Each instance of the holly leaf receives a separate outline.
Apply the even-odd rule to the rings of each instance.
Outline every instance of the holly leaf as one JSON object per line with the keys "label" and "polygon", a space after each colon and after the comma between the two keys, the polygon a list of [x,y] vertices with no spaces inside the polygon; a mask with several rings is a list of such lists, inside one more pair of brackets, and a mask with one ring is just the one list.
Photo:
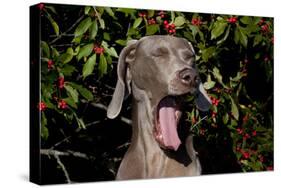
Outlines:
{"label": "holly leaf", "polygon": [[77,56],[77,60],[79,61],[82,57],[86,57],[90,55],[92,53],[94,45],[93,44],[93,43],[89,44],[88,44],[82,47],[79,52]]}
{"label": "holly leaf", "polygon": [[225,29],[228,24],[225,22],[220,21],[216,21],[214,24],[214,26],[211,32],[211,40],[214,39],[218,38],[220,36],[224,33]]}
{"label": "holly leaf", "polygon": [[69,85],[65,85],[64,88],[66,89],[68,96],[70,96],[73,100],[76,104],[78,101],[78,94],[77,90],[76,90],[70,86]]}
{"label": "holly leaf", "polygon": [[92,18],[88,17],[86,18],[82,21],[80,23],[75,30],[74,35],[75,33],[75,37],[79,36],[83,34],[88,30],[92,23],[91,19]]}
{"label": "holly leaf", "polygon": [[94,54],[89,58],[88,58],[87,62],[84,64],[82,72],[83,73],[83,77],[84,79],[88,76],[93,72],[96,61],[96,54]]}
{"label": "holly leaf", "polygon": [[179,27],[183,25],[184,23],[185,25],[185,18],[183,16],[180,16],[176,17],[174,22],[175,26]]}
{"label": "holly leaf", "polygon": [[146,33],[147,37],[148,35],[152,35],[156,33],[159,29],[159,25],[158,24],[154,24],[152,25],[147,25],[146,29]]}
{"label": "holly leaf", "polygon": [[98,69],[99,71],[99,77],[101,77],[105,74],[107,73],[107,62],[105,57],[104,54],[101,54],[100,56]]}
{"label": "holly leaf", "polygon": [[96,37],[98,30],[97,20],[95,19],[92,23],[89,29],[89,35],[90,39],[94,39]]}
{"label": "holly leaf", "polygon": [[143,19],[140,17],[136,19],[133,24],[133,25],[134,30],[136,28],[142,23]]}
{"label": "holly leaf", "polygon": [[232,114],[237,121],[239,118],[239,112],[236,104],[231,96],[229,96],[231,101],[231,110]]}

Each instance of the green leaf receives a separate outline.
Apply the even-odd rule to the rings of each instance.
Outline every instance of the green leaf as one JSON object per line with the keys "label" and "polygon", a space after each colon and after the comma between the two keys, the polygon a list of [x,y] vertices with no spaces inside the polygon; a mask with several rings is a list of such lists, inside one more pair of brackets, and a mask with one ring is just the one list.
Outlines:
{"label": "green leaf", "polygon": [[88,15],[89,11],[91,10],[91,6],[86,6],[84,9],[84,14]]}
{"label": "green leaf", "polygon": [[80,23],[75,30],[74,35],[75,33],[75,37],[82,35],[88,30],[92,23],[91,19],[92,18],[88,17],[86,18],[82,21]]}
{"label": "green leaf", "polygon": [[74,88],[77,89],[80,94],[86,99],[89,101],[92,101],[93,100],[93,96],[92,92],[87,89],[81,85],[75,84],[77,83],[70,82],[66,83],[70,85]]}
{"label": "green leaf", "polygon": [[54,59],[58,58],[60,54],[57,50],[56,48],[51,47],[51,52],[52,50],[51,57]]}
{"label": "green leaf", "polygon": [[69,47],[66,52],[67,53],[62,54],[59,58],[58,61],[59,61],[65,64],[71,61],[73,57],[73,49],[70,47]]}
{"label": "green leaf", "polygon": [[92,23],[89,29],[89,35],[90,39],[94,39],[96,37],[98,30],[97,20],[95,19]]}
{"label": "green leaf", "polygon": [[45,41],[41,41],[41,47],[42,53],[42,57],[50,58],[50,50],[48,45]]}
{"label": "green leaf", "polygon": [[228,120],[229,120],[229,116],[228,113],[224,113],[226,114],[223,116],[223,123],[226,124],[227,124]]}
{"label": "green leaf", "polygon": [[121,12],[125,14],[125,17],[128,17],[130,15],[133,19],[135,17],[135,13],[138,11],[136,9],[126,8],[120,8],[116,9],[116,11]]}
{"label": "green leaf", "polygon": [[158,30],[159,32],[159,25],[158,24],[155,24],[151,25],[147,25],[146,29],[146,33],[147,37],[148,35],[152,35],[156,33]]}
{"label": "green leaf", "polygon": [[99,71],[99,77],[101,77],[105,74],[107,73],[107,62],[105,57],[104,54],[101,54],[100,56],[98,69]]}
{"label": "green leaf", "polygon": [[155,11],[153,10],[148,10],[148,15],[147,13],[148,17],[149,18],[150,18],[154,16]]}
{"label": "green leaf", "polygon": [[57,13],[54,7],[53,6],[49,6],[45,5],[45,8],[49,10],[55,14],[57,14]]}
{"label": "green leaf", "polygon": [[63,67],[60,71],[63,75],[67,76],[71,76],[73,72],[77,71],[77,69],[73,66],[68,64],[64,66]]}
{"label": "green leaf", "polygon": [[47,123],[47,119],[44,112],[42,112],[41,115],[41,132],[40,130],[41,134],[41,136],[44,140],[48,140],[47,139],[49,135],[49,132],[47,126],[46,128]]}
{"label": "green leaf", "polygon": [[72,114],[74,115],[78,124],[79,128],[86,129],[86,127],[82,118],[78,118],[76,114],[77,113]]}
{"label": "green leaf", "polygon": [[224,36],[221,40],[217,42],[217,44],[221,44],[222,43],[228,38],[230,31],[231,25],[229,25],[226,31]]}
{"label": "green leaf", "polygon": [[253,22],[252,18],[248,16],[245,16],[240,19],[240,20],[242,23],[247,25],[253,23]]}
{"label": "green leaf", "polygon": [[105,29],[105,23],[103,19],[99,17],[98,18],[100,25],[100,27],[103,29]]}
{"label": "green leaf", "polygon": [[203,50],[202,51],[202,58],[203,62],[208,62],[209,58],[210,58],[214,56],[216,51],[216,47],[212,46],[212,47],[207,48]]}
{"label": "green leaf", "polygon": [[259,44],[262,40],[263,39],[262,35],[256,35],[254,39],[253,47],[254,47]]}
{"label": "green leaf", "polygon": [[78,101],[78,94],[77,90],[76,90],[70,86],[69,85],[65,85],[64,87],[66,90],[69,96],[72,97],[73,100],[76,104]]}
{"label": "green leaf", "polygon": [[104,7],[105,11],[112,17],[114,17],[114,13],[110,7]]}
{"label": "green leaf", "polygon": [[133,28],[137,28],[141,23],[143,21],[142,17],[140,17],[136,19],[133,24]]}
{"label": "green leaf", "polygon": [[214,27],[211,32],[211,40],[214,39],[218,38],[220,36],[224,33],[225,29],[228,24],[225,22],[220,21],[216,21],[214,24]]}
{"label": "green leaf", "polygon": [[234,36],[234,40],[237,45],[238,41],[241,45],[242,44],[246,49],[247,45],[248,39],[246,34],[244,30],[244,29],[239,26],[237,26],[235,30]]}
{"label": "green leaf", "polygon": [[77,106],[72,97],[68,97],[68,98],[63,99],[67,104],[76,109],[77,109]]}
{"label": "green leaf", "polygon": [[58,36],[59,34],[59,29],[58,25],[51,16],[48,12],[46,12],[48,20],[49,20],[53,28],[56,35]]}
{"label": "green leaf", "polygon": [[92,44],[94,43],[89,43],[91,44],[88,44],[84,46],[80,49],[78,56],[77,54],[77,58],[78,62],[82,57],[87,57],[92,53],[94,45]]}
{"label": "green leaf", "polygon": [[118,55],[115,49],[116,48],[111,47],[110,48],[106,48],[105,50],[107,54],[108,53],[110,56],[118,58]]}
{"label": "green leaf", "polygon": [[237,106],[234,101],[232,97],[230,96],[229,95],[231,102],[231,111],[235,119],[238,120],[239,116],[239,112]]}
{"label": "green leaf", "polygon": [[108,41],[112,40],[111,39],[109,33],[105,32],[103,34],[103,38]]}
{"label": "green leaf", "polygon": [[126,46],[127,42],[127,40],[125,40],[119,39],[114,42],[117,44],[118,44],[122,46]]}
{"label": "green leaf", "polygon": [[83,74],[83,77],[84,79],[93,72],[96,61],[96,54],[94,54],[89,58],[88,59],[86,63],[85,63],[83,67],[83,72],[82,70]]}
{"label": "green leaf", "polygon": [[180,16],[176,17],[174,22],[175,26],[179,27],[183,25],[184,23],[185,25],[185,18],[183,16]]}
{"label": "green leaf", "polygon": [[203,86],[204,86],[204,88],[208,90],[214,87],[215,86],[215,82],[211,80],[211,76],[209,75],[208,74],[207,82],[205,82]]}
{"label": "green leaf", "polygon": [[216,67],[214,67],[213,70],[213,74],[216,79],[221,83],[222,83],[222,77],[218,68]]}

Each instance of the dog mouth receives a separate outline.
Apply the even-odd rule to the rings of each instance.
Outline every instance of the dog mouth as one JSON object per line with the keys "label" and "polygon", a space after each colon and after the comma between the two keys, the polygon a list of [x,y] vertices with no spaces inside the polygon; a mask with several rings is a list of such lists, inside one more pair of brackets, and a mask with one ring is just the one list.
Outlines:
{"label": "dog mouth", "polygon": [[182,117],[181,104],[183,103],[185,95],[181,96],[167,96],[162,99],[159,103],[157,107],[154,130],[154,136],[161,148],[166,149],[170,149],[176,151],[179,147],[181,143],[181,141],[179,137],[177,129],[180,121],[181,115]]}

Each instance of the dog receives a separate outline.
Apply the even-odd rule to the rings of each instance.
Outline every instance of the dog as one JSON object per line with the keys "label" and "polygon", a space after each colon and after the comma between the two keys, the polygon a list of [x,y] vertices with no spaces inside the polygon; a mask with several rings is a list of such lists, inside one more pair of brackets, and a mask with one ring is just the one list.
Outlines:
{"label": "dog", "polygon": [[117,70],[118,80],[112,98],[107,111],[107,117],[111,119],[117,117],[120,112],[124,98],[132,93],[132,137],[130,146],[123,159],[118,170],[116,178],[118,180],[173,177],[186,176],[193,176],[201,174],[201,166],[195,150],[194,151],[192,134],[188,134],[188,130],[182,133],[179,127],[180,121],[182,114],[181,105],[181,101],[187,93],[194,95],[197,108],[202,111],[207,111],[212,103],[204,89],[195,64],[195,52],[190,42],[183,38],[165,35],[155,35],[144,37],[138,40],[131,40],[121,52],[119,57]]}

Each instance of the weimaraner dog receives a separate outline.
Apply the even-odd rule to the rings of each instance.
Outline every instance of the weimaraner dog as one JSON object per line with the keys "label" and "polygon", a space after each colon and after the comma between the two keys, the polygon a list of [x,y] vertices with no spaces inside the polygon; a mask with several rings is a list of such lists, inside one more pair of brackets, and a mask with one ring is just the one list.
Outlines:
{"label": "weimaraner dog", "polygon": [[131,144],[120,165],[116,179],[120,180],[131,179],[155,178],[185,176],[201,175],[201,168],[199,160],[193,147],[193,140],[192,135],[180,128],[181,108],[181,99],[188,93],[195,95],[195,102],[199,110],[206,111],[209,109],[211,102],[200,80],[195,64],[195,53],[191,44],[186,39],[170,36],[156,35],[154,36],[147,36],[140,39],[130,41],[120,54],[117,71],[118,79],[116,87],[111,102],[108,107],[107,114],[108,118],[113,119],[120,113],[124,97],[131,93],[133,97],[132,118],[133,129]]}

